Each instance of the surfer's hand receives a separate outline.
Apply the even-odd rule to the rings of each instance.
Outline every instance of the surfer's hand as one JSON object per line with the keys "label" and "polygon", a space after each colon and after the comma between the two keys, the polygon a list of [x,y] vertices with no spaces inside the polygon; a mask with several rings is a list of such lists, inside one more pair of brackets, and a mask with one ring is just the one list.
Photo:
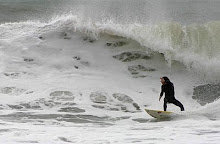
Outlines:
{"label": "surfer's hand", "polygon": [[159,100],[160,102],[161,97],[160,95]]}

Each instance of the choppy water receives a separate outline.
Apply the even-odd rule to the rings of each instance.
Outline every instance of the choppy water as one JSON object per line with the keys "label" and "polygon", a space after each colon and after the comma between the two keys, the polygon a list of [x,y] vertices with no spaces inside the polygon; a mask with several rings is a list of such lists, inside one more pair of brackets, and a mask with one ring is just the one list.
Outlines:
{"label": "choppy water", "polygon": [[83,0],[82,1],[76,0],[64,0],[66,1],[58,0],[1,0],[1,19],[0,17],[1,22],[11,22],[25,20],[41,20],[46,21],[52,17],[62,14],[70,14],[77,15],[84,19],[91,19],[95,21],[100,21],[112,19],[118,22],[123,23],[135,23],[133,22],[142,23],[152,23],[164,21],[174,21],[179,22],[183,24],[202,23],[206,23],[212,21],[218,21],[220,18],[219,16],[220,12],[219,8],[220,2],[215,0],[208,1],[204,0],[186,0],[182,1],[178,0],[168,0],[164,1],[160,0],[152,1],[141,0],[135,1],[129,0],[125,1],[113,0],[106,0],[102,1],[96,0],[91,1]]}

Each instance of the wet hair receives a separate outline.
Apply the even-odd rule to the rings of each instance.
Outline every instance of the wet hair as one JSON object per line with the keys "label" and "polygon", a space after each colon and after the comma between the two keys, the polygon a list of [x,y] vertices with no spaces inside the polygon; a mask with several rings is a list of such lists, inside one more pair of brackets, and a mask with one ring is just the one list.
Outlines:
{"label": "wet hair", "polygon": [[164,82],[169,81],[170,81],[168,77],[166,76],[163,77],[163,79],[166,81]]}

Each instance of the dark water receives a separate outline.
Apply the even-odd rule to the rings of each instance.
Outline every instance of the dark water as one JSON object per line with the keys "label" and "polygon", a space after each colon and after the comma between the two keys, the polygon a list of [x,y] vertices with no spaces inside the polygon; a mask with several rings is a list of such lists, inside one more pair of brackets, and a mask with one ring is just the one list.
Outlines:
{"label": "dark water", "polygon": [[17,0],[13,1],[11,0],[5,1],[7,0],[1,0],[0,3],[0,23],[11,22],[16,22],[34,20],[38,20],[45,21],[56,13],[60,13],[61,9],[62,3],[49,1],[45,0]]}
{"label": "dark water", "polygon": [[37,20],[46,21],[50,19],[55,16],[58,16],[64,14],[71,14],[76,15],[84,19],[91,19],[95,21],[104,21],[110,19],[122,23],[135,23],[133,22],[142,23],[152,23],[160,21],[175,21],[180,22],[184,24],[197,23],[205,23],[211,21],[216,21],[220,20],[220,1],[208,0],[199,0],[195,1],[189,0],[156,0],[152,1],[148,0],[95,0],[91,1],[87,0],[0,0],[0,23],[9,22],[15,22],[31,20]]}

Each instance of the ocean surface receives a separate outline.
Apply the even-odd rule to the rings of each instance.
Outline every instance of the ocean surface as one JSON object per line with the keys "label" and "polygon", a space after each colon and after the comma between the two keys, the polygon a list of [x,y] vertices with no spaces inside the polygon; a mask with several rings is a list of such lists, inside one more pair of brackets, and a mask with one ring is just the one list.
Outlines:
{"label": "ocean surface", "polygon": [[[215,0],[0,0],[0,116],[0,143],[9,144],[31,143],[48,144],[74,143],[81,144],[130,144],[134,143],[141,144],[190,144],[217,144],[220,140],[220,61],[220,0]],[[144,108],[163,110],[163,99],[159,102],[159,97],[161,89],[160,77],[168,76],[175,86],[175,97],[185,106],[185,111],[180,113],[180,108],[169,103],[167,111],[173,111],[176,115],[168,119],[154,119],[145,112]]]}

